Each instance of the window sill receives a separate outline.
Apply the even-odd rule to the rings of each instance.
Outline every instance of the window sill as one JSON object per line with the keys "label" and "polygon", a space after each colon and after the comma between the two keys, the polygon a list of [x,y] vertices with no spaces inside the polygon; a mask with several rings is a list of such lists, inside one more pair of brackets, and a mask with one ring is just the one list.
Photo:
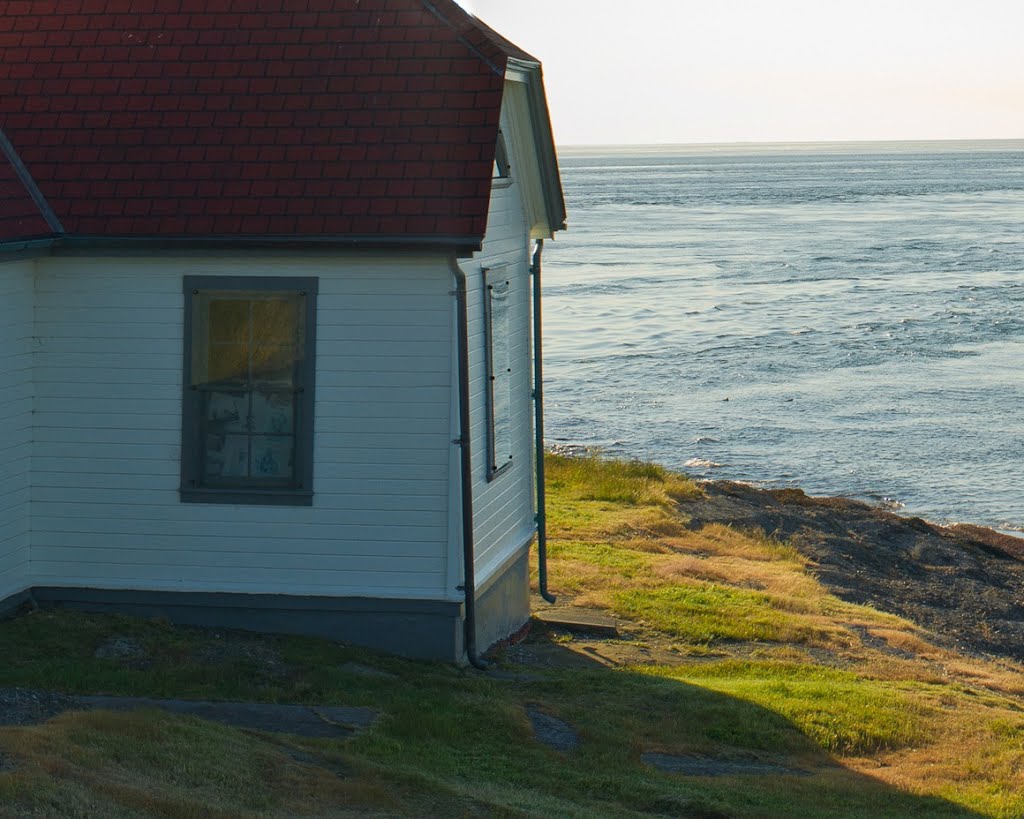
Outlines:
{"label": "window sill", "polygon": [[510,460],[497,469],[489,469],[487,477],[488,482],[495,480],[502,475],[511,469],[512,465],[512,461]]}
{"label": "window sill", "polygon": [[313,492],[304,490],[216,489],[210,488],[189,488],[180,488],[180,501],[188,503],[233,504],[262,505],[312,506]]}

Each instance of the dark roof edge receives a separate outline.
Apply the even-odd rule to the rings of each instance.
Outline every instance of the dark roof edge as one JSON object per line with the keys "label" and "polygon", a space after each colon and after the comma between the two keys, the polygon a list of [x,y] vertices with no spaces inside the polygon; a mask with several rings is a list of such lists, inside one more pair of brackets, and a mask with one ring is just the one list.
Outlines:
{"label": "dark roof edge", "polygon": [[482,237],[475,235],[408,235],[386,236],[364,235],[312,236],[202,236],[198,237],[182,236],[167,237],[155,236],[87,236],[63,235],[44,239],[0,241],[0,258],[52,255],[90,255],[97,252],[128,253],[273,250],[310,252],[348,250],[400,250],[406,252],[423,251],[453,253],[460,256],[468,256],[482,248]]}
{"label": "dark roof edge", "polygon": [[[496,64],[484,54],[463,35],[457,25],[447,17],[429,0],[421,0],[424,7],[440,21],[455,32],[457,40],[490,68],[493,72],[499,76],[504,77],[505,71],[504,66],[500,66]],[[466,17],[472,17],[467,12]]]}
{"label": "dark roof edge", "polygon": [[528,76],[527,89],[531,123],[541,172],[543,190],[549,226],[553,232],[566,229],[566,219],[567,215],[550,117],[543,80],[542,68],[539,63],[510,58],[510,66],[523,72]]}
{"label": "dark roof edge", "polygon": [[64,233],[64,229],[59,220],[40,190],[12,144],[0,127],[0,151],[7,159],[25,190],[33,201],[37,209],[51,231],[58,234]]}

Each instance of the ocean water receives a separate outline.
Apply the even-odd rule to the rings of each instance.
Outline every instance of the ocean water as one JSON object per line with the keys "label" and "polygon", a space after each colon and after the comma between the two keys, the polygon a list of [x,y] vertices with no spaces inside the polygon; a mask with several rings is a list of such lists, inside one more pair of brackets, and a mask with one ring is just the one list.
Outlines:
{"label": "ocean water", "polygon": [[1024,532],[1024,141],[1017,142],[868,144],[561,150],[560,159],[569,214],[569,231],[546,244],[544,255],[547,443],[597,447],[612,455],[650,459],[699,477],[727,478],[865,499],[940,522],[965,521]]}

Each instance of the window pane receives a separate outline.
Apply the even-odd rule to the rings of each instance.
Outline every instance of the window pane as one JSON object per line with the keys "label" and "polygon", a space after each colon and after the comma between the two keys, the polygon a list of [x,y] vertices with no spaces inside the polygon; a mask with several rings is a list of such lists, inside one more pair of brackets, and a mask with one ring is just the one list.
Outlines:
{"label": "window pane", "polygon": [[206,367],[199,384],[236,384],[243,385],[248,382],[249,362],[249,350],[248,346],[226,343],[211,343],[208,349]]}
{"label": "window pane", "polygon": [[252,432],[259,434],[289,435],[294,433],[294,406],[292,393],[256,391],[252,395]]}
{"label": "window pane", "polygon": [[208,317],[209,327],[209,337],[211,342],[230,342],[236,344],[247,344],[249,337],[250,303],[247,299],[237,299],[210,298],[209,303]]}
{"label": "window pane", "polygon": [[295,379],[296,347],[291,345],[267,344],[259,343],[254,346],[252,357],[250,378],[253,384],[271,384],[292,385]]}
{"label": "window pane", "polygon": [[266,342],[272,342],[286,344],[296,344],[299,339],[299,304],[296,298],[259,299],[252,302],[253,338]]}
{"label": "window pane", "polygon": [[207,434],[206,439],[206,450],[204,462],[204,479],[222,480],[226,478],[247,478],[249,473],[249,435],[225,435]]}
{"label": "window pane", "polygon": [[245,433],[248,428],[248,392],[225,392],[215,391],[209,393],[207,397],[207,407],[205,415],[208,432],[216,434],[233,433]]}
{"label": "window pane", "polygon": [[268,479],[290,480],[293,472],[293,439],[289,436],[253,436],[252,441],[252,467],[251,474],[253,478]]}

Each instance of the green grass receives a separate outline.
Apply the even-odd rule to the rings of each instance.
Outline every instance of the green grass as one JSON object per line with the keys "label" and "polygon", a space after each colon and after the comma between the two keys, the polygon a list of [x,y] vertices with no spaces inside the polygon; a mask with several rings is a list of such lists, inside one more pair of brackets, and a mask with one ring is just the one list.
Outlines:
{"label": "green grass", "polygon": [[747,701],[780,715],[803,732],[818,747],[833,753],[861,756],[881,751],[912,747],[928,740],[931,736],[935,709],[916,700],[912,694],[890,683],[826,667],[780,663],[723,661],[715,664],[658,669],[649,671]]}
{"label": "green grass", "polygon": [[[67,713],[39,726],[0,728],[0,817],[193,817],[386,815],[391,816],[799,816],[803,817],[1014,816],[1024,815],[1024,701],[1006,690],[1015,672],[963,658],[898,660],[859,644],[850,623],[922,640],[904,621],[830,598],[789,544],[722,526],[689,531],[685,500],[700,492],[694,484],[657,467],[631,462],[550,458],[551,578],[555,592],[608,608],[622,620],[626,639],[596,646],[596,651],[660,649],[682,644],[679,660],[601,665],[578,639],[536,629],[523,649],[545,659],[523,669],[507,655],[502,676],[377,654],[318,639],[246,635],[176,627],[162,621],[41,611],[0,623],[0,687],[54,688],[64,692],[370,706],[380,715],[373,728],[348,740],[308,739],[240,730],[155,711]],[[641,762],[645,751],[766,762],[806,772],[800,776],[689,777],[661,772]],[[526,708],[534,706],[573,725],[582,739],[574,752],[557,753],[533,739]],[[143,664],[95,657],[96,649],[115,636],[133,640],[146,650]],[[955,678],[957,662],[975,676]]]}
{"label": "green grass", "polygon": [[613,613],[631,620],[635,620],[672,637],[699,645],[725,641],[806,641],[818,635],[815,629],[801,618],[784,614],[773,607],[771,597],[764,593],[709,583],[680,584],[619,592],[614,595]]}
{"label": "green grass", "polygon": [[700,489],[693,481],[655,464],[640,461],[607,459],[593,455],[574,457],[549,454],[546,458],[546,485],[549,491],[558,493],[561,501],[569,499],[635,506],[668,504],[672,501],[698,496]]}

